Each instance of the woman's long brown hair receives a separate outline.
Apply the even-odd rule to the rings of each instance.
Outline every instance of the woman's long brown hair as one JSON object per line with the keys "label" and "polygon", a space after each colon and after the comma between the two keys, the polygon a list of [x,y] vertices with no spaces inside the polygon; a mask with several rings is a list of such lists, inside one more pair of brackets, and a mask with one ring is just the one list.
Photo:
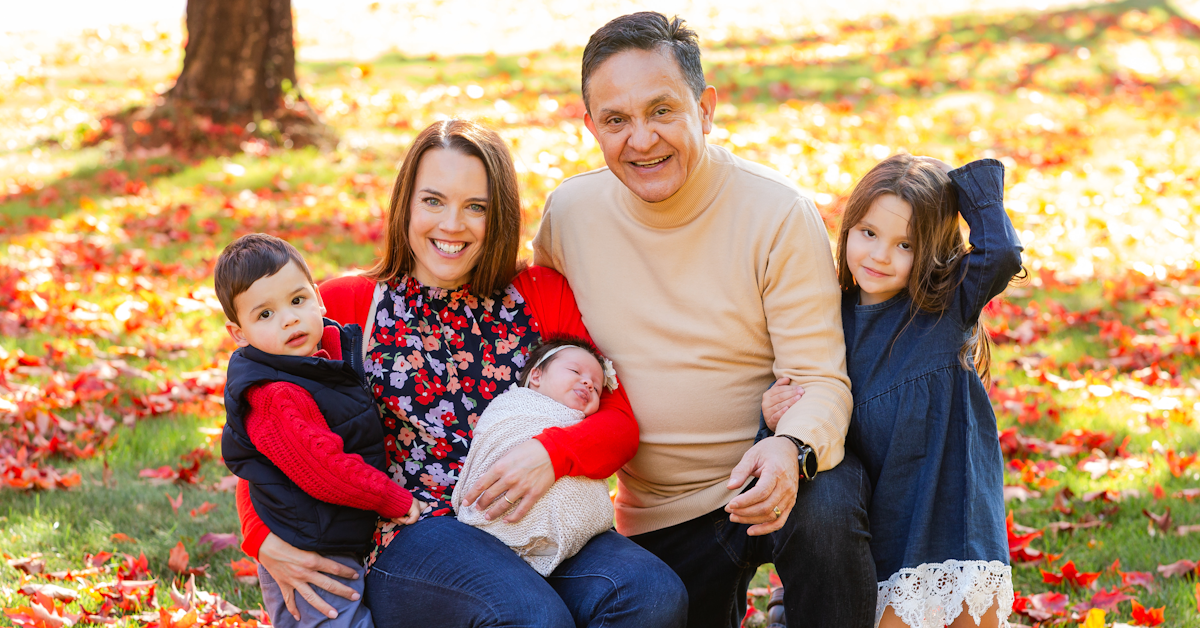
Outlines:
{"label": "woman's long brown hair", "polygon": [[391,197],[382,256],[365,275],[376,281],[392,281],[412,271],[415,259],[408,237],[412,198],[419,164],[425,153],[435,149],[454,150],[479,159],[484,165],[488,181],[488,201],[483,248],[471,275],[470,284],[475,295],[486,296],[506,287],[516,275],[521,225],[521,211],[516,173],[510,153],[504,140],[492,130],[471,121],[453,119],[432,124],[417,136],[405,157],[396,178]]}
{"label": "woman's long brown hair", "polygon": [[[912,217],[909,224],[909,236],[913,251],[913,262],[906,288],[912,300],[913,316],[919,310],[940,315],[949,307],[956,291],[962,281],[961,264],[968,251],[960,230],[957,195],[948,176],[933,164],[906,154],[898,154],[885,159],[877,165],[857,184],[846,203],[838,239],[838,278],[843,292],[857,286],[846,260],[846,247],[849,231],[862,221],[877,198],[892,193],[912,207]],[[990,339],[981,321],[977,321],[959,354],[960,364],[969,371],[972,363],[986,386],[990,384]]]}

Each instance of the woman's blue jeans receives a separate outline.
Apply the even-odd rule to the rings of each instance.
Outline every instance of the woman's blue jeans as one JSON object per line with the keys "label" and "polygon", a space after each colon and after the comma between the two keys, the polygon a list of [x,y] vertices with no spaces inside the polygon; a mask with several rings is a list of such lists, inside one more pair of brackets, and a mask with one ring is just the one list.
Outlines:
{"label": "woman's blue jeans", "polygon": [[378,628],[446,626],[568,627],[682,627],[686,625],[687,595],[683,583],[665,563],[612,529],[594,538],[575,556],[565,561],[547,578],[542,577],[505,545],[485,532],[462,523],[449,516],[427,518],[400,530],[367,574],[365,601]]}

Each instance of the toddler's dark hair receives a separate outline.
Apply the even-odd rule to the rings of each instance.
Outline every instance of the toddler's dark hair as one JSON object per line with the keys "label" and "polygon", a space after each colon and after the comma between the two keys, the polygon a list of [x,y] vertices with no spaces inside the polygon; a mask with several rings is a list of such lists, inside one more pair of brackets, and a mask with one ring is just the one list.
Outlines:
{"label": "toddler's dark hair", "polygon": [[214,287],[219,301],[228,320],[240,325],[234,303],[236,297],[250,288],[255,281],[275,274],[290,262],[295,262],[304,273],[310,283],[314,283],[309,269],[297,249],[289,243],[277,237],[260,233],[243,235],[226,247],[219,256],[214,271]]}
{"label": "toddler's dark hair", "polygon": [[[587,351],[601,366],[601,370],[604,371],[604,357],[594,345],[585,339],[574,336],[557,336],[542,340],[530,353],[525,364],[519,375],[518,384],[523,387],[527,387],[530,375],[535,367],[544,369],[559,357],[559,353],[552,355],[540,364],[537,362],[550,351],[559,347],[568,346],[576,347]],[[603,389],[603,381],[599,385]]]}

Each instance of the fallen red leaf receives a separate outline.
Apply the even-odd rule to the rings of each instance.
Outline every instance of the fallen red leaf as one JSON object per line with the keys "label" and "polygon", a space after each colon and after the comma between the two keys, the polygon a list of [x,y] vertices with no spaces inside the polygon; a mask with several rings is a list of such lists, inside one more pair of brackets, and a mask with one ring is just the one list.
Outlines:
{"label": "fallen red leaf", "polygon": [[190,510],[190,515],[194,518],[205,515],[206,514],[217,507],[217,505],[206,501],[199,507]]}
{"label": "fallen red leaf", "polygon": [[1172,449],[1168,449],[1165,455],[1168,468],[1174,477],[1179,478],[1196,460],[1199,454],[1183,455],[1178,454]]}
{"label": "fallen red leaf", "polygon": [[85,562],[93,567],[100,567],[110,559],[114,555],[111,553],[102,551],[95,555],[85,555]]}
{"label": "fallen red leaf", "polygon": [[1152,521],[1150,531],[1152,535],[1155,528],[1163,532],[1169,532],[1172,524],[1172,519],[1169,506],[1162,515],[1158,515],[1149,511],[1148,509],[1143,509],[1142,513]]}
{"label": "fallen red leaf", "polygon": [[1146,609],[1136,600],[1132,600],[1132,611],[1133,625],[1148,626],[1157,626],[1161,624],[1165,621],[1164,616],[1165,607]]}
{"label": "fallen red leaf", "polygon": [[183,495],[181,491],[177,497],[173,499],[168,493],[164,493],[168,499],[171,506],[175,514],[177,514],[180,507],[181,507]]}
{"label": "fallen red leaf", "polygon": [[18,570],[30,575],[42,573],[45,568],[45,562],[41,559],[42,553],[34,553],[27,556],[9,559],[7,561],[8,565]]}
{"label": "fallen red leaf", "polygon": [[168,567],[174,572],[178,574],[182,574],[187,570],[189,559],[189,555],[181,540],[170,552],[168,563]]}
{"label": "fallen red leaf", "polygon": [[1066,607],[1070,599],[1066,594],[1055,592],[1048,592],[1031,596],[1022,600],[1027,600],[1019,611],[1014,603],[1014,610],[1036,621],[1044,621],[1056,617],[1062,617],[1066,615]]}
{"label": "fallen red leaf", "polygon": [[111,534],[110,540],[117,543],[137,543],[136,539],[134,539],[123,533],[118,533]]}
{"label": "fallen red leaf", "polygon": [[222,534],[218,533],[205,533],[198,541],[199,545],[211,544],[211,552],[216,553],[228,547],[236,546],[238,543],[238,535],[235,533]]}
{"label": "fallen red leaf", "polygon": [[1182,559],[1173,563],[1166,565],[1159,565],[1156,570],[1165,578],[1170,578],[1176,576],[1187,575],[1196,571],[1197,567],[1197,563],[1186,559]]}
{"label": "fallen red leaf", "polygon": [[118,566],[118,576],[121,581],[133,581],[147,579],[151,578],[148,568],[148,562],[143,553],[140,553],[138,558],[136,559],[126,553],[121,565]]}
{"label": "fallen red leaf", "polygon": [[1129,587],[1132,586],[1141,586],[1149,592],[1155,591],[1154,576],[1151,572],[1139,572],[1135,571],[1129,572],[1123,572],[1117,571],[1121,578],[1123,586]]}
{"label": "fallen red leaf", "polygon": [[1072,560],[1068,562],[1061,567],[1061,575],[1043,570],[1042,571],[1044,581],[1051,584],[1059,584],[1065,581],[1075,586],[1085,588],[1089,588],[1093,586],[1102,572],[1093,572],[1087,573],[1078,571]]}
{"label": "fallen red leaf", "polygon": [[1075,606],[1072,610],[1079,612],[1085,612],[1094,608],[1109,611],[1115,611],[1116,607],[1120,602],[1133,599],[1118,588],[1114,587],[1110,590],[1100,589],[1087,601]]}

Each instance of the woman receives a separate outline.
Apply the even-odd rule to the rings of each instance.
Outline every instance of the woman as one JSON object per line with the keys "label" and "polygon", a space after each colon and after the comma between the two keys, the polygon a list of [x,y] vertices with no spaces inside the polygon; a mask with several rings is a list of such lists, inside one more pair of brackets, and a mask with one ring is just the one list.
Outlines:
{"label": "woman", "polygon": [[[687,592],[674,572],[655,557],[610,529],[544,579],[499,540],[454,518],[449,501],[478,416],[493,396],[510,385],[539,336],[587,334],[569,287],[558,273],[537,267],[518,272],[520,208],[515,171],[503,140],[495,133],[471,122],[453,120],[434,124],[419,135],[401,167],[394,186],[382,259],[365,276],[334,279],[320,288],[331,319],[364,325],[367,383],[380,405],[391,476],[428,504],[419,521],[407,527],[381,521],[368,562],[365,600],[378,626],[487,625],[556,626],[684,626]],[[495,517],[517,522],[563,474],[605,479],[635,454],[638,428],[623,389],[603,394],[600,411],[569,429],[549,429],[512,451],[479,480],[463,498]],[[309,585],[349,598],[352,593],[332,576],[350,577],[343,566],[287,545],[264,528],[240,484],[238,496],[246,551],[257,557],[278,582],[294,614],[293,588],[320,613],[332,611]]]}

